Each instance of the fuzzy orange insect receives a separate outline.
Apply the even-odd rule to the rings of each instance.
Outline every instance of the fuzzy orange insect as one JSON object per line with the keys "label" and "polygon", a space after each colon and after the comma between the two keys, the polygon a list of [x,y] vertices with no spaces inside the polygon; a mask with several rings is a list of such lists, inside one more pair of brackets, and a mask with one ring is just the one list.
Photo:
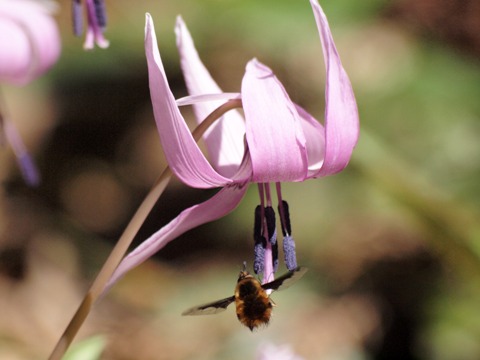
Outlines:
{"label": "fuzzy orange insect", "polygon": [[235,301],[237,317],[242,324],[248,327],[252,332],[255,328],[268,325],[274,304],[267,292],[269,290],[275,291],[287,288],[302,277],[308,269],[304,267],[298,267],[281,276],[273,281],[263,285],[245,269],[240,272],[233,296],[202,305],[191,308],[182,313],[182,315],[203,315],[216,314],[225,310],[233,302]]}

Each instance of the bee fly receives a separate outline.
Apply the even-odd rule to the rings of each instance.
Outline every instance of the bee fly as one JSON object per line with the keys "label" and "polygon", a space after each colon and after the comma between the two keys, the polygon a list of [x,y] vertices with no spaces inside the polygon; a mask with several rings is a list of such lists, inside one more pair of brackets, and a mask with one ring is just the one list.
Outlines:
{"label": "bee fly", "polygon": [[270,282],[263,285],[247,271],[244,263],[244,269],[240,272],[234,294],[234,296],[229,297],[199,306],[194,307],[183,312],[182,315],[203,315],[216,314],[225,310],[233,302],[235,302],[237,316],[240,322],[251,330],[263,325],[268,325],[271,316],[272,308],[275,305],[269,297],[268,290],[274,291],[284,289],[288,287],[301,278],[306,272],[308,268],[302,267],[298,267],[291,271]]}

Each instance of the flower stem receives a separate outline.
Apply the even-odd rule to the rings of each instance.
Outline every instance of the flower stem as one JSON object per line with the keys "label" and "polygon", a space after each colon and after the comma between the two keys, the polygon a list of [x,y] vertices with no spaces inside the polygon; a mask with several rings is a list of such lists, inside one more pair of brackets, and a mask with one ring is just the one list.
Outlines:
{"label": "flower stem", "polygon": [[[99,298],[102,293],[105,286],[125,255],[132,241],[136,235],[155,204],[165,189],[172,175],[171,169],[166,167],[149,192],[135,213],[98,274],[66,329],[58,341],[48,360],[58,360],[62,358],[83,323],[91,310],[92,306]],[[226,112],[242,106],[240,98],[228,101],[220,106],[207,116],[204,121],[198,125],[191,134],[197,142],[209,127]]]}

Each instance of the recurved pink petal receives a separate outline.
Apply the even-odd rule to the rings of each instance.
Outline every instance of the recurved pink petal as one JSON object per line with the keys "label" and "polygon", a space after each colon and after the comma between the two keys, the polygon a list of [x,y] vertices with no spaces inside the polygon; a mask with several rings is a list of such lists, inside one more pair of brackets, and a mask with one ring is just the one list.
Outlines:
{"label": "recurved pink petal", "polygon": [[324,59],[326,67],[326,91],[325,95],[326,99],[325,120],[325,157],[322,168],[313,176],[324,176],[334,174],[342,170],[348,163],[359,136],[359,117],[355,98],[350,81],[343,67],[332,37],[327,19],[317,0],[310,0],[314,14],[323,48]]}
{"label": "recurved pink petal", "polygon": [[150,91],[154,114],[163,149],[167,160],[172,170],[183,182],[192,187],[201,188],[210,188],[223,186],[232,182],[232,180],[221,175],[214,170],[201,151],[192,136],[176,104],[175,99],[169,87],[158,48],[152,17],[147,13],[146,22],[145,47],[148,67]]}
{"label": "recurved pink petal", "polygon": [[305,137],[302,128],[300,116],[282,85],[269,68],[254,59],[247,64],[246,71],[242,83],[242,101],[246,119],[246,138],[252,161],[253,171],[253,182],[275,182],[304,181],[307,175],[308,163]]}
{"label": "recurved pink petal", "polygon": [[145,241],[123,259],[112,276],[104,291],[106,291],[127,272],[142,263],[162,248],[169,242],[189,230],[206,223],[219,219],[235,209],[243,197],[248,187],[247,185],[231,185],[222,189],[210,199],[204,202],[189,208],[183,211],[174,219]]}
{"label": "recurved pink petal", "polygon": [[13,0],[11,1],[0,1],[0,81],[5,81],[17,85],[23,85],[35,79],[51,67],[58,59],[61,46],[59,32],[55,21],[46,7],[38,2],[25,0]]}
{"label": "recurved pink petal", "polygon": [[296,104],[296,108],[301,119],[301,123],[304,134],[306,140],[308,160],[308,178],[311,178],[322,167],[325,155],[325,129],[322,124],[318,122],[315,118],[300,106]]}
{"label": "recurved pink petal", "polygon": [[[220,119],[205,133],[204,138],[207,148],[210,161],[214,168],[224,176],[229,177],[235,173],[236,169],[240,163],[244,152],[244,142],[245,124],[242,116],[236,111],[230,111]],[[188,91],[190,95],[218,94],[223,92],[211,76],[199,57],[190,34],[182,18],[178,16],[175,30],[177,38],[177,45],[180,56],[181,65]],[[215,109],[222,104],[222,101],[211,101],[193,104],[197,122],[200,122]]]}

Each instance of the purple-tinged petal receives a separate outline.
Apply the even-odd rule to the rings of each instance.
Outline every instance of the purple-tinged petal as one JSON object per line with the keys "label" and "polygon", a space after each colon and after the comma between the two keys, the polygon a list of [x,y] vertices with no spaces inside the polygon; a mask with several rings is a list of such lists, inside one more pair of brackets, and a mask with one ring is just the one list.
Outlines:
{"label": "purple-tinged petal", "polygon": [[0,1],[0,81],[5,81],[17,85],[23,85],[35,79],[51,67],[58,59],[60,52],[60,38],[57,26],[47,7],[34,1],[18,0],[14,1]]}
{"label": "purple-tinged petal", "polygon": [[244,185],[234,185],[228,186],[222,189],[210,199],[204,202],[189,208],[183,211],[174,219],[150,237],[124,258],[115,271],[106,287],[104,293],[127,272],[142,263],[162,248],[169,242],[189,230],[201,225],[215,220],[224,216],[236,208],[246,192],[248,187],[245,183]]}
{"label": "purple-tinged petal", "polygon": [[[228,177],[235,173],[236,169],[240,163],[244,152],[244,141],[243,136],[245,132],[245,124],[243,118],[238,111],[230,111],[220,119],[205,133],[204,138],[207,148],[211,164],[218,171],[224,176]],[[186,26],[181,17],[178,17],[175,31],[177,36],[177,46],[179,51],[182,69],[189,94],[192,95],[213,94],[223,92],[211,76],[199,57],[190,34]],[[200,122],[223,102],[213,101],[212,102],[198,103],[194,105],[194,111],[198,122]]]}
{"label": "purple-tinged petal", "polygon": [[231,179],[223,177],[214,170],[201,151],[192,136],[176,104],[175,99],[169,87],[158,48],[153,23],[151,16],[147,13],[146,20],[145,48],[148,66],[150,93],[157,127],[166,158],[172,170],[183,182],[192,187],[199,188],[206,188],[219,187],[231,183]]}
{"label": "purple-tinged petal", "polygon": [[322,167],[325,154],[325,130],[322,124],[319,123],[316,119],[300,106],[296,105],[297,111],[302,121],[301,122],[302,128],[306,139],[308,159],[308,178],[312,177]]}
{"label": "purple-tinged petal", "polygon": [[307,175],[308,163],[306,146],[300,117],[294,105],[283,87],[270,69],[254,59],[247,64],[246,71],[242,83],[242,101],[246,119],[246,138],[252,160],[253,172],[253,182],[274,182],[303,181]]}
{"label": "purple-tinged petal", "polygon": [[323,47],[324,60],[326,65],[326,89],[325,130],[326,134],[325,143],[325,157],[322,168],[313,176],[316,177],[329,175],[337,173],[343,169],[348,163],[359,136],[359,120],[358,111],[352,87],[349,79],[343,67],[332,37],[327,19],[317,0],[310,0]]}

